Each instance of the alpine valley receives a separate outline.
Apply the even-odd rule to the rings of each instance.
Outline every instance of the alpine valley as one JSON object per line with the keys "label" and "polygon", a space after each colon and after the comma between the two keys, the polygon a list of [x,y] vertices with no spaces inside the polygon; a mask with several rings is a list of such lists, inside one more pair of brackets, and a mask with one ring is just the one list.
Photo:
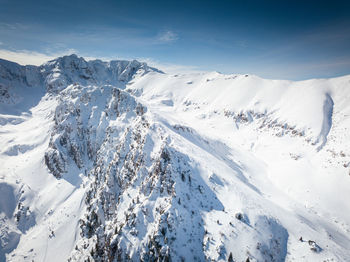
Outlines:
{"label": "alpine valley", "polygon": [[0,59],[0,261],[255,261],[350,261],[350,75],[331,79],[315,79],[303,81],[270,80],[251,75],[226,75],[215,72],[206,73],[168,74],[137,61],[88,61],[75,55],[59,57],[40,66],[24,66]]}

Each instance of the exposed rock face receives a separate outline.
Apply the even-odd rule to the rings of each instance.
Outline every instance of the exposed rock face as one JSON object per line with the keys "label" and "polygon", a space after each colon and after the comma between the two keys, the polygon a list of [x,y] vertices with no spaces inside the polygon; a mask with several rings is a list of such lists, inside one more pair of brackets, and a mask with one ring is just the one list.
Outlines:
{"label": "exposed rock face", "polygon": [[0,59],[0,102],[10,104],[16,104],[26,99],[28,94],[23,89],[29,90],[32,92],[42,89],[51,93],[57,93],[64,89],[69,85],[74,84],[80,84],[85,86],[90,85],[114,85],[124,90],[126,83],[136,76],[140,76],[152,71],[155,72],[162,72],[154,68],[150,67],[145,63],[142,63],[135,60],[131,61],[115,60],[109,62],[105,62],[98,60],[86,61],[84,58],[73,55],[61,57],[46,63],[40,66],[22,66],[16,63]]}
{"label": "exposed rock face", "polygon": [[[92,87],[85,87],[78,85],[71,85],[59,93],[58,98],[60,102],[55,111],[54,116],[55,126],[51,136],[50,145],[48,150],[45,155],[45,161],[50,171],[57,177],[61,177],[63,173],[67,171],[67,166],[73,163],[80,169],[85,168],[85,172],[96,162],[97,153],[105,140],[115,136],[120,127],[116,126],[110,126],[110,123],[115,121],[120,122],[132,120],[136,116],[140,116],[145,112],[145,108],[138,103],[126,92],[118,88],[112,86]],[[86,163],[91,163],[87,166],[86,167]]]}
{"label": "exposed rock face", "polygon": [[147,66],[147,63],[141,63],[135,60],[131,61],[119,61],[103,62],[99,60],[87,61],[74,55],[56,59],[47,63],[40,67],[40,71],[46,80],[44,81],[48,91],[57,92],[63,89],[68,85],[76,83],[84,85],[100,85],[109,84],[123,88],[127,82],[137,75],[142,75],[148,72],[153,71],[161,72],[158,70]]}
{"label": "exposed rock face", "polygon": [[[186,251],[194,260],[204,260],[202,242],[205,229],[200,214],[204,211],[209,211],[210,207],[205,198],[212,199],[213,193],[208,189],[203,181],[199,181],[195,171],[189,164],[189,158],[170,146],[170,139],[162,125],[152,123],[146,114],[147,110],[126,92],[112,86],[94,87],[84,87],[77,85],[72,85],[60,92],[60,103],[55,112],[55,126],[45,158],[49,170],[58,178],[63,178],[72,165],[86,173],[91,179],[90,188],[87,192],[85,201],[87,206],[86,215],[80,221],[82,239],[77,245],[77,251],[71,256],[73,260],[90,258],[98,261],[117,260],[136,260],[148,261],[178,259],[185,258]],[[216,206],[222,207],[219,201]],[[185,243],[186,247],[179,248]],[[90,251],[87,256],[86,248]]]}

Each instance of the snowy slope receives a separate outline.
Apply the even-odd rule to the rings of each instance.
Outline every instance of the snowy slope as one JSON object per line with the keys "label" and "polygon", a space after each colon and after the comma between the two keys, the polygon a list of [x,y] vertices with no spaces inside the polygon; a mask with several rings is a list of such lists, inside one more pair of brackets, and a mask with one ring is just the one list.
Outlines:
{"label": "snowy slope", "polygon": [[88,61],[73,55],[55,59],[39,67],[19,65],[0,59],[0,233],[0,261],[200,261],[298,261],[350,261],[350,205],[348,200],[350,187],[350,76],[294,82],[262,79],[252,75],[225,75],[214,72],[197,74],[169,75],[136,61]]}

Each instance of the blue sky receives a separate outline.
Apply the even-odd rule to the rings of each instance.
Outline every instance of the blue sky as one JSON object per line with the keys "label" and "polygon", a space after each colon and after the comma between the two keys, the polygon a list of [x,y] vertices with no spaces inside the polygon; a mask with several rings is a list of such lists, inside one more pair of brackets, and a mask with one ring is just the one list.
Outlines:
{"label": "blue sky", "polygon": [[329,77],[350,74],[350,1],[275,1],[271,0],[241,1],[165,1],[140,1],[136,0],[120,1],[98,1],[94,0],[76,1],[39,0],[35,1],[0,0],[0,58],[9,59],[25,64],[39,64],[48,59],[66,54],[75,53],[84,57],[108,59],[137,59],[146,61],[167,71],[196,70],[207,70],[228,73],[249,73],[269,78],[298,80],[319,77]]}

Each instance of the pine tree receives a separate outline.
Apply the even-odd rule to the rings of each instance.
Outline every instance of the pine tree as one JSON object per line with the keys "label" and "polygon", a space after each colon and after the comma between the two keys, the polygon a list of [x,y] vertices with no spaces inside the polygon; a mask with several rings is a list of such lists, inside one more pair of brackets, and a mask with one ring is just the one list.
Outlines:
{"label": "pine tree", "polygon": [[228,258],[228,262],[234,262],[232,253],[231,251]]}

